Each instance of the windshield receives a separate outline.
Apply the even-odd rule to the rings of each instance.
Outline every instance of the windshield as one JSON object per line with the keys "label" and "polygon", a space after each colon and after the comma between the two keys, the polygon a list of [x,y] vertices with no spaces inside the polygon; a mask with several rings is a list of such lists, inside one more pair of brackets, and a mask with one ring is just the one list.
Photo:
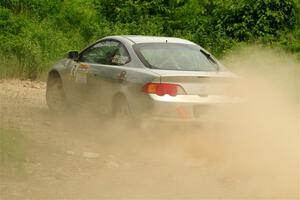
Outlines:
{"label": "windshield", "polygon": [[143,44],[135,44],[134,48],[137,54],[141,60],[147,67],[152,68],[166,70],[194,71],[218,71],[220,67],[219,67],[218,63],[210,54],[203,51],[200,47],[195,45],[163,43],[147,43]]}

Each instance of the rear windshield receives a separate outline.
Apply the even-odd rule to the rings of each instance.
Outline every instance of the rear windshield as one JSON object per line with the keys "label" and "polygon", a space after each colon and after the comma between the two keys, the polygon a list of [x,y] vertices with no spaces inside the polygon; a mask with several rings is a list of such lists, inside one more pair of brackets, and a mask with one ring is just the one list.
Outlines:
{"label": "rear windshield", "polygon": [[166,70],[194,71],[217,71],[221,69],[216,59],[196,45],[179,44],[165,43],[146,43],[142,44],[137,44],[133,46],[138,56],[145,65],[150,68]]}

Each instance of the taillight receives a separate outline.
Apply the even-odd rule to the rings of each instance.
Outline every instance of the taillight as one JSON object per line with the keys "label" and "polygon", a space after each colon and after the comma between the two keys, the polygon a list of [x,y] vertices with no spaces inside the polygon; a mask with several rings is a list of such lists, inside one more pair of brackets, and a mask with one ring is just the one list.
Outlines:
{"label": "taillight", "polygon": [[160,96],[167,94],[171,96],[175,96],[178,94],[183,94],[185,93],[181,86],[177,84],[163,83],[146,83],[143,88],[143,92],[151,94],[156,94]]}

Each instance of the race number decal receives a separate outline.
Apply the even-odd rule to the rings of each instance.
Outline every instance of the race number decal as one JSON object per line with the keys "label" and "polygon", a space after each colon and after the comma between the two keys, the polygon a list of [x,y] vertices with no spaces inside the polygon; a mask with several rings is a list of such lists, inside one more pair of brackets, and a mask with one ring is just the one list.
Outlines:
{"label": "race number decal", "polygon": [[81,83],[86,84],[87,82],[87,80],[88,70],[90,66],[86,64],[80,64],[79,67],[76,68],[75,71],[76,69],[75,74],[75,82],[77,83]]}
{"label": "race number decal", "polygon": [[112,59],[112,64],[122,65],[127,63],[127,62],[129,58],[127,56],[115,55]]}

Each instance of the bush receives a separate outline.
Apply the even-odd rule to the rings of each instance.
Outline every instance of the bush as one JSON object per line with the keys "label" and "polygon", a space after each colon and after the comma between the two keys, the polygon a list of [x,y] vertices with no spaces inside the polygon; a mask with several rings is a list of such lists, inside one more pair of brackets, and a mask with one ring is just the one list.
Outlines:
{"label": "bush", "polygon": [[214,0],[210,1],[186,0],[90,0],[49,0],[45,1],[35,0],[1,0],[0,5],[0,54],[4,58],[0,62],[0,73],[34,79],[47,70],[53,63],[70,49],[80,49],[90,42],[108,35],[125,34],[169,36],[174,36],[189,39],[209,50],[217,56],[221,56],[241,43],[251,43],[256,42],[270,46],[279,46],[299,55],[299,2],[291,0],[240,0]]}
{"label": "bush", "polygon": [[215,14],[216,19],[218,16],[216,23],[219,29],[224,31],[229,37],[235,38],[239,41],[243,41],[271,35],[275,37],[279,36],[283,32],[295,29],[296,23],[296,6],[294,0],[286,0],[282,1],[274,0],[243,0],[238,2],[232,1],[230,3],[218,5]]}

